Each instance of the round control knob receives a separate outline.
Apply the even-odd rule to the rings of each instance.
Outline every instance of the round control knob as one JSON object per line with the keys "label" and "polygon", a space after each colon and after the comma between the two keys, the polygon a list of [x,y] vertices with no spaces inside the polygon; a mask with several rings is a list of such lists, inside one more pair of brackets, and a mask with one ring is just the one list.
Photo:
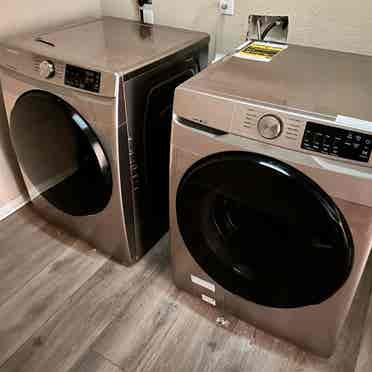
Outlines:
{"label": "round control knob", "polygon": [[47,79],[53,77],[55,73],[55,67],[53,63],[49,61],[45,60],[46,61],[41,62],[39,66],[40,76],[43,78]]}
{"label": "round control knob", "polygon": [[258,125],[258,130],[262,137],[266,138],[267,139],[275,139],[279,137],[282,131],[283,124],[280,118],[276,116],[272,115],[265,115],[259,120]]}

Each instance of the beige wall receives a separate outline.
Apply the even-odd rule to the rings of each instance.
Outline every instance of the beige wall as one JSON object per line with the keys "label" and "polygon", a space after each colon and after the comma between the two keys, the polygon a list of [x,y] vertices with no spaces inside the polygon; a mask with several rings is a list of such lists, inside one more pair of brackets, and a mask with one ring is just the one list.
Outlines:
{"label": "beige wall", "polygon": [[[0,25],[0,40],[11,35],[63,23],[69,22],[79,18],[97,16],[101,15],[101,7],[100,0],[66,0],[58,1],[54,0],[50,1],[30,0],[1,0]],[[2,98],[0,95],[0,220],[5,206],[14,203],[24,191],[23,186],[13,151],[10,144],[8,128]]]}
{"label": "beige wall", "polygon": [[1,4],[0,39],[14,34],[36,29],[64,23],[87,16],[97,16],[101,14],[101,7],[100,0],[63,0],[59,1],[55,0],[50,1],[32,0],[1,0]]}
{"label": "beige wall", "polygon": [[11,147],[5,117],[5,111],[1,94],[0,95],[0,208],[9,202],[17,198],[22,190],[22,183],[20,179],[21,178],[16,176],[19,175],[17,164]]}
{"label": "beige wall", "polygon": [[[155,19],[157,23],[201,30],[218,35],[217,50],[223,51],[238,45],[244,38],[247,30],[248,14],[290,15],[290,22],[289,42],[326,48],[372,55],[372,1],[368,0],[281,0],[235,0],[236,8],[236,15],[232,17],[218,15],[217,6],[218,0],[153,0],[155,12]],[[102,6],[104,14],[126,17],[136,17],[134,7],[135,0],[102,0]]]}

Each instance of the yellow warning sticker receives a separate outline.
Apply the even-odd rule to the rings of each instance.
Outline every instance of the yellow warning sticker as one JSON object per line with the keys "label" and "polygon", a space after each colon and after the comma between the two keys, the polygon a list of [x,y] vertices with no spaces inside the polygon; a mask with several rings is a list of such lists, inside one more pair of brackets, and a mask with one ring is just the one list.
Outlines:
{"label": "yellow warning sticker", "polygon": [[269,62],[278,54],[284,50],[288,48],[288,45],[284,45],[280,44],[265,42],[253,42],[248,45],[244,47],[238,52],[233,56],[240,58],[251,60],[261,61],[265,62]]}

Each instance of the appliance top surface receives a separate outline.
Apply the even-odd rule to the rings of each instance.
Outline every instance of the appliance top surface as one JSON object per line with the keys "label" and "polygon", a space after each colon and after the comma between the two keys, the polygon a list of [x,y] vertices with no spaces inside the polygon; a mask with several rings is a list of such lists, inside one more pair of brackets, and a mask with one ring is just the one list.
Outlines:
{"label": "appliance top surface", "polygon": [[372,57],[293,45],[289,45],[288,49],[275,56],[271,62],[260,62],[232,57],[212,65],[198,75],[182,85],[181,88],[189,89],[229,98],[273,104],[281,107],[330,116],[345,115],[365,120],[372,121]]}
{"label": "appliance top surface", "polygon": [[[134,71],[175,53],[196,43],[203,41],[207,42],[209,37],[207,34],[162,26],[142,24],[138,22],[112,17],[103,17],[101,18],[79,23],[72,26],[64,27],[49,32],[11,38],[4,42],[5,46],[26,51],[72,64],[101,71],[126,74]],[[50,45],[37,41],[37,37],[55,46]]]}

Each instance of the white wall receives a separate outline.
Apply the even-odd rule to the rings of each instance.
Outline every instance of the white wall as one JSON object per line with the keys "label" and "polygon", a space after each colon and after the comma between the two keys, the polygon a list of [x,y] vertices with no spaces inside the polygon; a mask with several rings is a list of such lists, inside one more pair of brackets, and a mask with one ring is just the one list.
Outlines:
{"label": "white wall", "polygon": [[[81,18],[87,17],[98,16],[101,14],[101,5],[100,0],[63,0],[59,1],[53,0],[49,1],[31,0],[1,0],[0,25],[0,40],[12,35],[68,22]],[[8,128],[1,95],[0,96],[0,220],[10,208],[15,208],[20,201],[24,190],[22,181],[12,148],[10,144]]]}
{"label": "white wall", "polygon": [[[238,45],[245,37],[247,31],[249,14],[290,15],[290,23],[289,42],[306,45],[372,55],[372,1],[368,0],[281,0],[235,0],[236,10],[236,15],[232,17],[218,15],[217,8],[218,0],[153,0],[155,12],[155,19],[157,23],[206,31],[213,35],[218,34],[217,47],[220,51],[227,50]],[[125,17],[137,17],[134,8],[135,0],[102,0],[103,14]]]}

